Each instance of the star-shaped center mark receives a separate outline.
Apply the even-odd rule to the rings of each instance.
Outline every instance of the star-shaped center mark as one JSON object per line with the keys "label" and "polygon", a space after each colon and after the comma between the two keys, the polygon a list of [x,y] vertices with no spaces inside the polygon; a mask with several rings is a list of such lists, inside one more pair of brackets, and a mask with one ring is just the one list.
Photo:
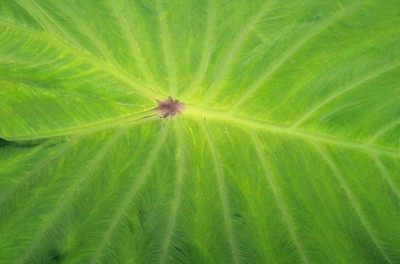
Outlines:
{"label": "star-shaped center mark", "polygon": [[170,96],[169,95],[167,99],[163,101],[159,100],[155,100],[157,101],[157,107],[153,108],[159,112],[159,116],[163,118],[167,118],[169,116],[173,116],[180,113],[184,108],[184,104],[179,101],[180,100],[175,100]]}

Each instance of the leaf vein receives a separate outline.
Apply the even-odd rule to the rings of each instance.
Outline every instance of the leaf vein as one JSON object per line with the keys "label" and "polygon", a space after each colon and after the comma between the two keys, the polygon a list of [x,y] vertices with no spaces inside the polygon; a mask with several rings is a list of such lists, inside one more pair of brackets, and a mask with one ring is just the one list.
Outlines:
{"label": "leaf vein", "polygon": [[238,249],[236,239],[234,234],[233,229],[232,223],[230,217],[230,207],[226,191],[226,185],[225,187],[224,177],[220,161],[218,157],[217,151],[210,134],[209,128],[203,123],[199,123],[202,129],[205,136],[211,153],[211,157],[215,166],[216,175],[217,177],[217,181],[223,213],[224,221],[226,225],[227,233],[230,247],[232,252],[233,258],[234,263],[238,264],[240,261]]}
{"label": "leaf vein", "polygon": [[68,9],[66,4],[61,4],[61,2],[57,1],[53,1],[52,4],[53,4],[59,8],[64,14],[70,18],[72,22],[76,25],[79,30],[83,31],[85,34],[95,46],[101,54],[104,60],[105,59],[111,66],[112,64],[116,68],[114,59],[112,58],[102,42],[97,38],[92,30],[78,17],[77,16],[72,10]]}
{"label": "leaf vein", "polygon": [[342,187],[344,188],[349,198],[350,204],[353,208],[359,220],[374,244],[378,250],[388,263],[393,263],[387,254],[382,247],[382,244],[378,237],[376,237],[376,232],[370,224],[367,219],[362,210],[362,209],[355,196],[352,192],[345,178],[341,173],[339,169],[334,162],[328,153],[319,145],[313,144],[315,148],[320,154],[327,163],[331,170],[332,170],[333,174]]}
{"label": "leaf vein", "polygon": [[223,61],[224,62],[218,73],[216,78],[213,82],[212,86],[210,88],[206,97],[204,97],[203,102],[207,101],[211,98],[217,93],[218,89],[222,89],[221,85],[229,70],[234,62],[234,59],[239,50],[241,49],[247,39],[249,34],[253,29],[260,19],[265,16],[265,15],[270,9],[274,1],[268,1],[249,21],[243,28],[242,30],[235,39],[232,46]]}
{"label": "leaf vein", "polygon": [[269,168],[262,152],[260,140],[259,139],[255,132],[252,131],[250,134],[254,148],[255,149],[263,170],[268,183],[271,188],[273,194],[277,205],[280,212],[286,224],[289,231],[290,236],[294,243],[296,248],[302,259],[303,263],[309,263],[308,257],[305,251],[304,247],[299,238],[297,234],[297,231],[295,227],[294,222],[289,213],[283,197],[279,192],[279,187],[272,172]]}
{"label": "leaf vein", "polygon": [[68,189],[63,197],[59,201],[57,205],[51,215],[49,219],[39,228],[35,237],[33,240],[29,249],[26,249],[25,253],[20,257],[18,263],[26,263],[26,262],[43,241],[47,241],[43,238],[55,223],[57,219],[62,213],[74,197],[75,190],[90,177],[92,172],[96,169],[97,165],[102,161],[108,152],[120,137],[122,136],[126,129],[126,127],[121,127],[111,136],[107,140],[104,144],[89,163],[86,169],[73,183]]}
{"label": "leaf vein", "polygon": [[395,183],[389,175],[388,171],[380,159],[374,155],[370,155],[370,156],[373,160],[374,164],[378,167],[379,171],[380,171],[383,178],[387,183],[389,187],[400,201],[400,190],[397,188]]}
{"label": "leaf vein", "polygon": [[387,124],[376,132],[368,139],[367,144],[372,144],[377,140],[384,134],[388,131],[395,127],[399,124],[400,124],[400,119],[395,119],[394,121]]}
{"label": "leaf vein", "polygon": [[81,135],[90,133],[104,129],[112,128],[121,126],[126,125],[130,125],[133,121],[135,124],[139,124],[143,122],[148,122],[152,119],[148,119],[148,117],[152,117],[152,112],[153,114],[156,112],[146,111],[145,112],[130,114],[124,116],[118,117],[114,119],[106,120],[77,127],[67,128],[60,130],[53,131],[46,133],[38,133],[34,135],[27,135],[8,137],[10,136],[0,136],[2,138],[9,141],[18,141],[33,140],[44,139],[62,136],[75,135]]}
{"label": "leaf vein", "polygon": [[223,121],[232,125],[240,127],[244,126],[250,129],[260,129],[275,132],[286,135],[289,135],[313,142],[314,141],[326,143],[328,144],[345,146],[350,148],[359,149],[370,152],[383,154],[396,157],[400,157],[400,152],[397,150],[389,149],[377,146],[369,145],[363,142],[352,141],[351,139],[344,139],[318,133],[305,131],[298,128],[292,128],[287,126],[246,117],[227,113],[223,111],[211,110],[207,108],[190,106],[185,111],[185,115],[194,117],[196,119],[205,117],[216,120]]}
{"label": "leaf vein", "polygon": [[153,78],[148,67],[138,46],[131,33],[130,33],[128,25],[126,20],[121,13],[117,4],[117,1],[111,0],[111,4],[115,14],[118,20],[123,33],[130,46],[129,52],[133,55],[131,56],[136,59],[140,67],[141,71],[145,78],[148,83],[152,83],[153,84],[155,83]]}
{"label": "leaf vein", "polygon": [[290,47],[287,51],[282,54],[280,58],[275,61],[265,72],[260,75],[262,76],[252,83],[245,91],[242,95],[238,101],[230,107],[230,112],[234,112],[237,108],[240,105],[248,99],[251,95],[255,93],[268,78],[282,65],[292,56],[303,47],[306,43],[338,21],[344,16],[350,12],[356,6],[350,6],[349,8],[341,10],[335,13],[330,17],[313,28],[306,34]]}
{"label": "leaf vein", "polygon": [[160,258],[160,263],[167,263],[167,256],[169,248],[171,243],[171,239],[175,228],[178,210],[179,209],[182,197],[183,173],[185,162],[185,158],[186,154],[185,145],[183,141],[183,133],[181,123],[176,121],[177,125],[177,129],[176,136],[178,140],[178,145],[180,146],[180,150],[179,155],[180,155],[177,169],[175,189],[174,194],[174,198],[172,202],[171,211],[168,221],[168,224],[166,229],[166,233],[163,240],[162,250]]}
{"label": "leaf vein", "polygon": [[296,121],[294,123],[292,127],[297,127],[300,125],[311,116],[318,110],[339,96],[359,86],[368,81],[378,77],[386,72],[391,70],[396,67],[400,66],[400,63],[397,62],[397,63],[387,66],[378,70],[378,71],[371,73],[369,73],[361,78],[358,79],[350,84],[349,85],[337,90],[332,94],[324,99],[304,114]]}
{"label": "leaf vein", "polygon": [[20,188],[25,185],[26,185],[26,182],[30,181],[34,175],[51,163],[53,161],[57,159],[72,147],[76,144],[78,137],[74,137],[64,144],[61,144],[58,150],[52,155],[42,160],[41,162],[37,163],[35,167],[33,168],[14,185],[10,188],[2,191],[0,199],[0,205],[4,203],[8,197],[9,197]]}
{"label": "leaf vein", "polygon": [[44,42],[49,45],[50,44],[66,50],[71,54],[75,56],[97,68],[102,71],[111,75],[123,82],[131,86],[134,90],[143,95],[149,98],[153,98],[157,97],[158,93],[153,88],[143,84],[130,77],[130,76],[119,68],[116,68],[115,66],[98,59],[87,53],[82,52],[78,49],[72,47],[61,39],[28,27],[18,24],[13,21],[9,21],[2,18],[0,18],[0,26],[20,31],[22,33],[38,40]]}
{"label": "leaf vein", "polygon": [[[75,40],[71,38],[69,34],[65,31],[64,31],[62,27],[58,25],[57,21],[43,8],[37,3],[33,1],[34,2],[17,0],[17,4],[21,6],[28,13],[41,25],[43,29],[47,30],[50,34],[54,35],[60,38],[64,37],[65,38],[72,43],[83,48],[82,46],[78,44]],[[59,33],[63,34],[62,35],[61,37]],[[42,13],[39,16],[38,13]]]}
{"label": "leaf vein", "polygon": [[208,68],[211,57],[213,42],[215,23],[215,4],[214,0],[209,0],[208,2],[207,21],[207,25],[205,37],[204,42],[204,47],[201,60],[196,73],[194,79],[189,86],[189,88],[183,92],[182,97],[191,96],[204,78],[205,75]]}
{"label": "leaf vein", "polygon": [[159,18],[159,26],[161,37],[162,45],[165,57],[168,76],[169,82],[170,87],[168,93],[171,95],[175,96],[177,91],[177,79],[176,66],[171,46],[166,14],[162,12],[163,8],[161,0],[157,0],[157,7]]}
{"label": "leaf vein", "polygon": [[100,263],[100,259],[105,248],[113,233],[113,232],[120,222],[123,215],[128,207],[131,203],[134,198],[137,194],[140,188],[144,185],[146,181],[153,164],[157,161],[157,157],[162,146],[166,139],[168,131],[163,131],[160,136],[155,143],[153,148],[151,149],[148,157],[146,162],[143,166],[137,177],[135,178],[135,182],[132,183],[131,187],[117,209],[115,215],[110,224],[108,228],[102,237],[102,239],[99,243],[94,255],[93,263]]}

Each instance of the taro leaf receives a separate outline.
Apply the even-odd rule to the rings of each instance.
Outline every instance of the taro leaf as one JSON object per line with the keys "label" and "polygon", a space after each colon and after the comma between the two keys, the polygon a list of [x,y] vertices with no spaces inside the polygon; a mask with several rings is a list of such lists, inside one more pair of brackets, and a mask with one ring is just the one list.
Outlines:
{"label": "taro leaf", "polygon": [[[399,0],[318,0],[270,1],[212,0],[204,1],[154,0],[1,0],[0,5],[0,211],[0,263],[337,263],[400,263],[400,172],[399,159],[400,103]],[[142,118],[155,114],[156,100],[165,100],[168,96],[186,103],[182,113],[166,118]]]}

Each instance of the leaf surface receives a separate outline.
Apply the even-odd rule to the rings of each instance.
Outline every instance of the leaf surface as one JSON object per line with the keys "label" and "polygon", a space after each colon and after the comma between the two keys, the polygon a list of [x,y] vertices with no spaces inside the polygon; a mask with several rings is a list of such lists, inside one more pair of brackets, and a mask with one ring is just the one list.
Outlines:
{"label": "leaf surface", "polygon": [[[398,1],[352,0],[253,1],[203,0],[196,1],[126,0],[76,1],[30,0],[3,0],[0,4],[0,139],[0,263],[400,263],[400,187],[399,140],[400,136],[399,39]],[[170,95],[186,104],[181,114],[167,119],[146,118],[155,114],[156,100],[164,100]]]}

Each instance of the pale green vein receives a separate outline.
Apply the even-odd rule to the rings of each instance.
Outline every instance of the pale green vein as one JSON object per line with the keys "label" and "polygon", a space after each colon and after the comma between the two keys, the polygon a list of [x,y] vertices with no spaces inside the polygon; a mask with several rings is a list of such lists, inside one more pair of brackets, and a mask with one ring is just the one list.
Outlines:
{"label": "pale green vein", "polygon": [[191,95],[196,90],[203,79],[209,66],[209,62],[211,58],[213,43],[213,39],[215,27],[215,0],[208,0],[207,19],[207,24],[205,37],[204,42],[204,48],[202,53],[202,57],[196,73],[194,79],[188,87],[188,89],[185,89],[181,96],[184,97]]}
{"label": "pale green vein", "polygon": [[294,222],[289,213],[283,197],[279,192],[279,187],[272,172],[269,167],[263,153],[260,141],[258,137],[255,132],[250,132],[251,139],[259,160],[262,166],[265,176],[270,187],[272,191],[279,210],[288,228],[290,236],[293,241],[296,248],[304,264],[305,263],[309,263],[309,261],[303,245],[300,240],[297,234],[297,231],[295,227]]}
{"label": "pale green vein", "polygon": [[239,255],[237,242],[234,234],[232,222],[230,216],[230,207],[224,179],[223,171],[221,166],[221,162],[218,156],[218,152],[212,139],[211,134],[207,125],[202,122],[198,122],[202,129],[204,134],[211,153],[211,157],[213,161],[217,178],[218,190],[219,190],[221,206],[222,206],[222,211],[228,237],[229,243],[233,258],[233,262],[236,264],[240,263],[240,259]]}
{"label": "pale green vein", "polygon": [[18,141],[33,140],[49,138],[72,135],[81,135],[90,133],[110,128],[112,128],[133,123],[137,124],[143,122],[147,122],[152,120],[146,117],[154,117],[158,113],[154,110],[144,111],[145,112],[131,114],[114,118],[114,119],[103,120],[99,122],[86,124],[81,126],[65,128],[61,130],[57,130],[51,131],[44,133],[39,133],[32,135],[10,136],[4,135],[0,135],[0,137],[8,141]]}
{"label": "pale green vein", "polygon": [[165,57],[168,76],[169,82],[169,92],[168,90],[169,95],[176,96],[177,90],[177,77],[176,66],[173,53],[172,51],[168,29],[167,18],[167,11],[163,12],[163,8],[161,0],[157,0],[157,7],[159,18],[159,26],[162,44],[163,49]]}
{"label": "pale green vein", "polygon": [[76,195],[76,191],[91,175],[92,177],[94,172],[105,157],[106,157],[110,150],[124,133],[127,127],[121,127],[111,136],[108,139],[88,164],[85,171],[84,171],[79,175],[75,175],[76,180],[69,188],[65,190],[65,195],[62,197],[54,208],[55,208],[48,220],[44,222],[43,226],[38,229],[36,235],[32,241],[31,246],[25,250],[24,254],[18,259],[17,263],[26,263],[29,261],[30,257],[41,244],[41,242],[45,241],[45,237],[51,228],[62,215],[63,211],[67,209],[72,202],[73,199]]}
{"label": "pale green vein", "polygon": [[94,258],[92,262],[93,264],[101,263],[100,260],[103,254],[103,252],[111,238],[115,229],[116,229],[122,218],[126,210],[131,203],[134,198],[145,183],[154,164],[157,160],[158,155],[160,150],[164,143],[167,137],[169,125],[168,123],[165,128],[161,133],[150,152],[148,157],[146,161],[141,170],[135,179],[126,195],[123,200],[119,204],[114,216],[111,221],[109,226],[102,237],[102,241],[98,241],[98,246],[95,251]]}
{"label": "pale green vein", "polygon": [[68,4],[63,4],[59,1],[53,1],[52,4],[53,4],[59,8],[66,16],[70,18],[70,21],[76,25],[80,32],[84,33],[84,34],[94,45],[106,61],[108,63],[114,67],[117,68],[115,64],[115,60],[111,57],[109,52],[107,51],[106,46],[102,43],[91,29],[73,12],[71,10],[67,9]]}
{"label": "pale green vein", "polygon": [[130,76],[119,68],[117,68],[113,65],[94,57],[88,53],[82,51],[71,46],[60,38],[56,37],[23,25],[18,24],[14,21],[10,21],[0,18],[0,26],[11,29],[16,30],[22,33],[48,45],[53,45],[59,48],[65,49],[67,51],[71,54],[83,61],[88,63],[102,71],[111,75],[123,82],[131,86],[134,90],[143,95],[149,98],[158,98],[159,93],[153,88],[143,84],[135,80]]}
{"label": "pale green vein", "polygon": [[[103,209],[105,203],[111,199],[112,200],[115,193],[113,190],[109,190],[102,195],[101,199],[96,202],[92,207],[85,218],[84,223],[77,228],[74,233],[71,237],[70,241],[79,241],[81,234],[87,232],[86,228],[87,228],[86,224],[90,225],[97,220],[98,220],[98,216],[99,212]],[[113,176],[109,185],[112,186],[118,185],[121,179],[121,175],[130,175],[132,168],[137,160],[131,157],[124,165],[117,170],[113,171]],[[155,145],[158,144],[156,140]],[[132,186],[136,184],[135,181]],[[136,125],[137,128],[140,125]],[[103,220],[105,218],[100,218]],[[77,246],[79,247],[79,243]]]}
{"label": "pale green vein", "polygon": [[64,38],[78,46],[82,47],[76,40],[72,39],[70,35],[59,25],[57,21],[55,21],[49,13],[38,4],[36,2],[26,1],[17,0],[16,2],[28,13],[47,31],[51,34],[60,38]]}
{"label": "pale green vein", "polygon": [[176,178],[174,196],[171,207],[171,212],[169,217],[165,235],[163,239],[162,249],[160,257],[160,263],[164,263],[168,262],[168,257],[167,259],[169,249],[171,244],[172,237],[176,223],[177,215],[180,205],[182,198],[183,172],[184,172],[186,151],[184,141],[183,143],[184,134],[182,130],[182,126],[179,119],[176,123],[176,136],[178,140],[177,144],[180,148],[177,157],[178,161]]}
{"label": "pale green vein", "polygon": [[396,119],[389,123],[388,123],[371,136],[369,140],[368,139],[367,144],[372,144],[377,140],[383,135],[387,132],[394,128],[398,125],[400,124],[400,118],[398,119]]}
{"label": "pale green vein", "polygon": [[[65,101],[64,100],[60,100],[60,97],[54,96],[54,95],[58,92],[54,92],[53,94],[53,98],[52,102],[57,105],[63,114],[63,118],[65,118],[65,120],[70,120],[73,122],[71,123],[79,124],[81,121],[81,117],[77,115],[72,111],[71,110],[71,106],[66,105]],[[40,92],[36,93],[33,87],[36,85],[31,83],[30,85],[28,84],[30,94],[28,95],[30,96],[29,100],[36,101],[41,101],[43,95],[42,92]],[[23,90],[27,89],[25,87],[21,89],[15,89],[15,91],[21,92],[24,94],[28,93],[27,92]]]}
{"label": "pale green vein", "polygon": [[76,144],[78,137],[75,137],[70,139],[65,143],[61,143],[57,151],[55,151],[52,155],[47,157],[41,161],[37,163],[35,167],[31,169],[28,173],[18,180],[18,182],[10,188],[2,191],[0,199],[0,205],[2,205],[7,199],[9,197],[20,189],[30,181],[34,175],[35,175],[48,165],[53,161],[56,160],[63,154]]}
{"label": "pale green vein", "polygon": [[206,97],[204,97],[203,102],[205,102],[211,98],[217,93],[218,89],[221,89],[224,80],[228,74],[233,64],[235,56],[237,55],[238,51],[242,48],[250,33],[254,28],[257,24],[261,18],[263,18],[270,9],[274,1],[268,1],[249,21],[246,25],[238,35],[233,42],[233,44],[226,56],[223,60],[223,64],[216,75],[217,76],[209,90]]}
{"label": "pale green vein", "polygon": [[354,195],[351,190],[345,178],[342,174],[337,166],[330,156],[321,146],[317,144],[313,144],[318,152],[320,153],[323,158],[327,163],[331,169],[335,177],[340,184],[344,189],[349,199],[350,203],[354,210],[363,227],[366,231],[374,244],[381,254],[385,259],[389,263],[393,263],[382,247],[382,243],[376,235],[376,231],[373,228],[368,221],[366,216],[365,216],[359,203]]}
{"label": "pale green vein", "polygon": [[370,156],[373,160],[375,164],[378,168],[383,178],[387,183],[389,187],[393,192],[399,200],[400,203],[400,191],[393,180],[390,176],[388,171],[384,165],[379,158],[375,155],[370,155]]}
{"label": "pale green vein", "polygon": [[[317,75],[308,75],[307,79],[303,79],[302,82],[298,82],[292,87],[289,90],[285,91],[285,97],[283,100],[279,100],[274,106],[270,106],[268,111],[272,116],[276,112],[282,111],[281,107],[290,107],[290,103],[288,103],[291,98],[295,99],[297,95],[308,89],[307,85],[309,85],[313,79],[314,81]],[[357,43],[356,49],[354,48],[348,48],[347,53],[344,53],[339,56],[335,56],[334,60],[337,62],[340,61],[344,61],[349,60],[349,54],[355,54],[361,51],[364,51],[372,47],[371,41],[368,37],[365,42],[360,40],[360,43]],[[380,36],[375,38],[379,39],[384,39],[388,38],[394,34],[393,33],[389,34],[378,35]],[[329,73],[324,73],[325,75],[329,76]],[[340,77],[335,80],[339,80]],[[333,60],[331,63],[333,64]],[[356,78],[359,79],[361,78]]]}
{"label": "pale green vein", "polygon": [[368,81],[378,77],[386,72],[387,72],[399,66],[400,64],[400,63],[397,62],[397,63],[384,67],[374,72],[368,74],[356,80],[348,85],[337,90],[329,96],[324,99],[305,113],[296,121],[294,123],[292,127],[294,128],[299,126],[306,120],[311,116],[316,113],[319,109],[326,105],[333,100],[343,94],[359,86]]}
{"label": "pale green vein", "polygon": [[300,138],[307,141],[314,142],[321,142],[329,144],[343,146],[356,149],[393,156],[400,157],[400,152],[396,150],[383,148],[383,147],[369,145],[363,142],[352,141],[351,139],[344,139],[331,136],[303,130],[282,125],[254,119],[242,116],[227,113],[223,111],[212,110],[202,107],[198,107],[188,106],[184,114],[188,116],[192,116],[197,119],[204,118],[216,120],[231,124],[240,127],[244,126],[253,129],[261,129],[285,135],[289,135]]}
{"label": "pale green vein", "polygon": [[123,33],[125,37],[129,44],[130,48],[128,52],[132,55],[133,58],[137,61],[141,71],[147,82],[154,85],[156,83],[155,82],[152,76],[144,58],[131,32],[130,32],[128,24],[125,18],[122,14],[122,11],[115,0],[110,0],[112,1],[109,1],[114,11],[115,15],[118,20]]}
{"label": "pale green vein", "polygon": [[[10,168],[18,168],[20,163],[21,164],[27,164],[32,157],[37,157],[40,155],[42,158],[42,153],[40,153],[41,151],[49,146],[44,141],[43,144],[38,145],[34,145],[30,148],[29,152],[23,153],[25,152],[20,152],[21,155],[14,157],[6,155],[2,156],[4,157],[8,156],[6,161],[3,161],[2,165],[2,169],[0,174],[0,178],[8,173],[7,169]],[[12,142],[9,147],[13,147]],[[7,144],[6,144],[5,148],[8,148]],[[3,152],[5,153],[9,152],[5,149],[7,152]],[[8,157],[13,157],[11,158]],[[0,197],[2,196],[1,194]],[[1,197],[0,200],[1,202]]]}
{"label": "pale green vein", "polygon": [[354,9],[355,6],[352,6],[345,9],[339,11],[335,13],[330,17],[313,28],[296,42],[285,52],[275,61],[272,64],[265,72],[261,74],[259,78],[251,84],[234,104],[230,108],[230,112],[234,111],[244,102],[259,89],[262,85],[270,76],[274,74],[277,69],[285,63],[288,59],[299,51],[306,43],[338,21],[344,16]]}

